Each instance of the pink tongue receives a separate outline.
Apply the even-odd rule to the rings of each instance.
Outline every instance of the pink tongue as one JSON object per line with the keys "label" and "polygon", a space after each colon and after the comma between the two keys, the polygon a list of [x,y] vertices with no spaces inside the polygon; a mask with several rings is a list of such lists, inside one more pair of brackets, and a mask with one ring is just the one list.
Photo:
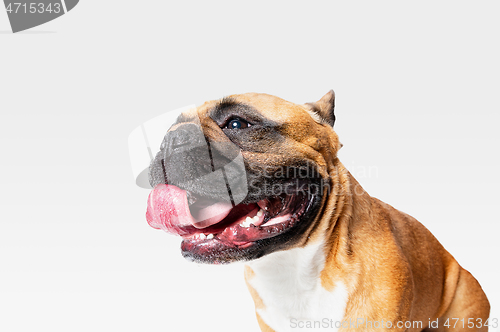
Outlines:
{"label": "pink tongue", "polygon": [[167,232],[179,235],[188,235],[192,233],[187,231],[185,227],[191,225],[197,228],[206,228],[219,222],[228,215],[232,207],[231,203],[219,202],[211,205],[199,210],[195,217],[192,216],[188,205],[186,191],[172,185],[160,184],[155,187],[151,192],[148,199],[148,206],[146,216],[149,225],[157,229],[162,229]]}
{"label": "pink tongue", "polygon": [[210,226],[216,224],[222,220],[228,215],[232,208],[231,203],[221,202],[213,204],[202,209],[200,209],[193,220],[197,221],[192,225],[197,228],[205,228]]}

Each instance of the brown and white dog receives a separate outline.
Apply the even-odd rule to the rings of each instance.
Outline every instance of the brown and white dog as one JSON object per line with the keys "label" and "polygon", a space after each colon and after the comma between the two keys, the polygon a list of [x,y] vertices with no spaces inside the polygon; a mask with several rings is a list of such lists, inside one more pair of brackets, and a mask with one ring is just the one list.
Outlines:
{"label": "brown and white dog", "polygon": [[166,134],[160,151],[150,165],[150,183],[154,188],[149,197],[147,218],[150,225],[184,237],[181,245],[183,256],[194,261],[218,264],[248,260],[245,270],[246,282],[255,303],[257,318],[262,331],[330,330],[353,331],[485,331],[490,308],[487,298],[479,284],[469,272],[461,267],[426,228],[412,217],[368,195],[336,157],[341,145],[334,129],[334,93],[331,91],[317,102],[299,105],[265,94],[249,93],[207,102],[199,107],[181,115]]}

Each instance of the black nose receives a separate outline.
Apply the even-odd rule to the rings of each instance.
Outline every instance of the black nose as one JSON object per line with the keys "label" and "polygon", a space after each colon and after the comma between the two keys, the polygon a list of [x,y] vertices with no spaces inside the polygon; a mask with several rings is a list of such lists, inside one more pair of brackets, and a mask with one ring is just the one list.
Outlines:
{"label": "black nose", "polygon": [[180,147],[188,145],[190,142],[192,137],[192,133],[190,133],[189,128],[181,127],[170,134],[171,146],[172,151],[178,150]]}
{"label": "black nose", "polygon": [[180,126],[174,130],[169,132],[165,135],[164,140],[162,144],[162,148],[164,151],[164,158],[168,158],[171,154],[186,151],[192,149],[202,144],[206,144],[203,133],[198,125],[192,123],[188,123]]}
{"label": "black nose", "polygon": [[204,175],[214,170],[207,142],[201,127],[193,123],[186,123],[180,125],[166,134],[161,145],[161,149],[151,163],[149,170],[149,178],[151,186],[154,187],[160,183],[167,183],[177,185],[182,181],[191,180]]}

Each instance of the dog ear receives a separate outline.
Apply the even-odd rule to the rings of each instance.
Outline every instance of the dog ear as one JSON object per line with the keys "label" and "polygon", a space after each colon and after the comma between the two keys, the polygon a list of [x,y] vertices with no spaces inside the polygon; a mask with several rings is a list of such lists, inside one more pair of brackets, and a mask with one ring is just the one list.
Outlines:
{"label": "dog ear", "polygon": [[335,102],[335,94],[333,90],[331,90],[318,101],[313,103],[306,103],[305,106],[314,113],[312,115],[316,120],[318,115],[321,121],[330,124],[333,128],[335,121],[335,116],[334,112]]}

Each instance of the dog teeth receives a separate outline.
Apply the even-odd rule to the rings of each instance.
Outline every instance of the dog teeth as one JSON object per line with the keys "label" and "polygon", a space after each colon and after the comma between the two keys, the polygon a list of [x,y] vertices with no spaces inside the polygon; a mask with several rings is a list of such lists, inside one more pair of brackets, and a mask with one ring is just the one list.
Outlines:
{"label": "dog teeth", "polygon": [[201,233],[199,236],[201,240],[202,238],[202,240],[206,238],[205,234]]}
{"label": "dog teeth", "polygon": [[240,223],[240,227],[248,228],[250,225],[251,224],[253,223],[253,219],[249,217],[246,217],[245,221],[244,221]]}
{"label": "dog teeth", "polygon": [[264,210],[260,209],[259,210],[257,213],[257,215],[251,218],[247,216],[245,220],[244,221],[240,223],[240,227],[247,228],[254,224],[255,227],[255,223],[257,223],[260,219],[264,213]]}
{"label": "dog teeth", "polygon": [[206,238],[207,239],[209,240],[214,238],[214,235],[212,234],[208,234]]}

